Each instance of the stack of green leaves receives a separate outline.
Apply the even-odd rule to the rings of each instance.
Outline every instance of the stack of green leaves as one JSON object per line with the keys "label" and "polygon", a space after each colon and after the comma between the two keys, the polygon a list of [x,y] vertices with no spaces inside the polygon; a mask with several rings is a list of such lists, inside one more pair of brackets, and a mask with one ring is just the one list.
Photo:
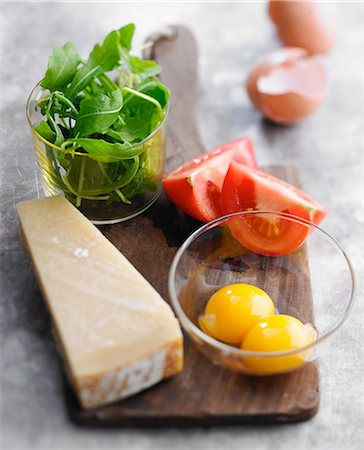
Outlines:
{"label": "stack of green leaves", "polygon": [[[103,43],[95,45],[86,62],[82,60],[73,43],[69,42],[62,47],[54,49],[49,59],[46,73],[40,84],[44,91],[36,103],[44,118],[36,128],[37,133],[63,151],[55,151],[53,147],[47,149],[47,155],[51,162],[54,182],[64,191],[68,198],[79,206],[82,198],[94,200],[121,201],[129,204],[133,196],[153,188],[152,184],[151,162],[144,153],[146,146],[136,144],[143,141],[157,129],[164,119],[169,99],[169,91],[157,78],[161,68],[155,61],[141,59],[130,53],[135,27],[132,23],[108,34]],[[95,169],[85,160],[90,160],[97,165],[99,172],[95,178]],[[75,158],[74,154],[87,154],[87,158]],[[66,174],[61,176],[61,166]],[[162,153],[162,147],[157,150]],[[93,174],[88,178],[88,172]]]}

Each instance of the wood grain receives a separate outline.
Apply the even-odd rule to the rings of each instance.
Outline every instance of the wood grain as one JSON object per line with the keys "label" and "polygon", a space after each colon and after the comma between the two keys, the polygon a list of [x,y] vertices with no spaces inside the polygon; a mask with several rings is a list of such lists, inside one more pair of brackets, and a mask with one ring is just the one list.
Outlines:
{"label": "wood grain", "polygon": [[[197,351],[186,336],[185,343],[185,368],[181,374],[133,397],[95,411],[82,411],[70,387],[66,383],[66,401],[70,415],[75,422],[86,425],[111,426],[165,426],[176,425],[181,426],[256,423],[280,423],[307,420],[315,414],[319,406],[318,373],[316,365],[312,363],[290,374],[259,378],[240,375],[214,365]],[[123,253],[160,293],[168,301],[167,281],[169,268],[177,249],[189,234],[201,224],[181,213],[163,194],[157,203],[144,214],[124,223],[101,228],[106,237]],[[151,50],[151,54],[163,67],[163,80],[172,91],[168,138],[167,170],[171,170],[204,150],[197,127],[196,113],[197,83],[197,48],[192,34],[184,27],[173,27],[172,37],[159,39]],[[295,283],[300,283],[301,295],[293,297],[298,314],[305,320],[312,320],[312,309],[310,305],[310,284],[306,251],[304,248],[290,264],[295,264],[305,276],[304,280],[279,274],[279,287],[289,299],[289,290],[295,288]],[[299,185],[298,172],[292,167],[269,167],[270,172],[294,184]]]}

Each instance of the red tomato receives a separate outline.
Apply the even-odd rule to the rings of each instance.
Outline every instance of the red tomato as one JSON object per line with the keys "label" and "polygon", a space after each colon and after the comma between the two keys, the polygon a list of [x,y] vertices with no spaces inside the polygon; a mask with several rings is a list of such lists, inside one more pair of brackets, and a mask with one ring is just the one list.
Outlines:
{"label": "red tomato", "polygon": [[203,154],[181,166],[163,179],[163,185],[168,195],[175,204],[186,213],[199,220],[207,222],[221,216],[220,195],[225,176],[231,161],[235,161],[256,168],[256,161],[252,143],[246,136],[229,143],[222,145],[211,151]]}
{"label": "red tomato", "polygon": [[[265,210],[289,213],[318,224],[323,220],[327,212],[325,208],[308,195],[291,185],[277,178],[258,170],[247,167],[231,161],[222,189],[221,200],[223,213],[227,214],[240,211],[253,210]],[[234,237],[238,240],[248,249],[257,253],[271,256],[284,255],[293,251],[301,245],[309,233],[309,229],[303,225],[282,219],[263,216],[248,216],[244,219],[239,218],[229,221],[228,225]]]}

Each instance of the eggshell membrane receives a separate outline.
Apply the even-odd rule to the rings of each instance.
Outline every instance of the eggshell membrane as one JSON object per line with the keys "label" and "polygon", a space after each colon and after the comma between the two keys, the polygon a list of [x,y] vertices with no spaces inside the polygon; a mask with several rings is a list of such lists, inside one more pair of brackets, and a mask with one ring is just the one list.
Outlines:
{"label": "eggshell membrane", "polygon": [[267,55],[253,68],[248,77],[246,84],[249,97],[257,109],[263,112],[259,93],[257,87],[257,83],[259,78],[269,73],[274,68],[278,66],[289,66],[293,65],[300,59],[308,54],[306,50],[299,48],[287,48],[289,47],[277,50]]}
{"label": "eggshell membrane", "polygon": [[259,97],[260,106],[265,116],[277,123],[288,124],[296,123],[309,115],[319,107],[323,100],[326,94],[327,84],[327,75],[321,56],[314,56],[295,61],[294,65],[288,66],[279,66],[270,70],[269,73],[258,78],[257,83],[257,89]]}
{"label": "eggshell membrane", "polygon": [[335,43],[337,31],[337,16],[330,10],[332,6],[307,0],[294,0],[289,1],[271,0],[269,3],[268,11],[271,18],[276,27],[277,33],[281,41],[288,46],[295,46],[304,48],[312,54],[317,53],[325,53],[329,52]]}

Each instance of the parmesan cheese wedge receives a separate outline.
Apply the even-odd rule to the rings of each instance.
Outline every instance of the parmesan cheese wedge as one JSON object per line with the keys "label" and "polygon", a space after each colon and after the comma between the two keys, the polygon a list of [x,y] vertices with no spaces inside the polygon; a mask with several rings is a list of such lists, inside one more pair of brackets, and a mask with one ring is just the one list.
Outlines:
{"label": "parmesan cheese wedge", "polygon": [[183,363],[183,346],[181,329],[170,307],[138,271],[102,234],[94,225],[63,197],[56,196],[41,199],[22,202],[17,207],[24,247],[31,257],[39,284],[52,317],[69,376],[83,408],[92,408],[127,397],[181,371]]}

